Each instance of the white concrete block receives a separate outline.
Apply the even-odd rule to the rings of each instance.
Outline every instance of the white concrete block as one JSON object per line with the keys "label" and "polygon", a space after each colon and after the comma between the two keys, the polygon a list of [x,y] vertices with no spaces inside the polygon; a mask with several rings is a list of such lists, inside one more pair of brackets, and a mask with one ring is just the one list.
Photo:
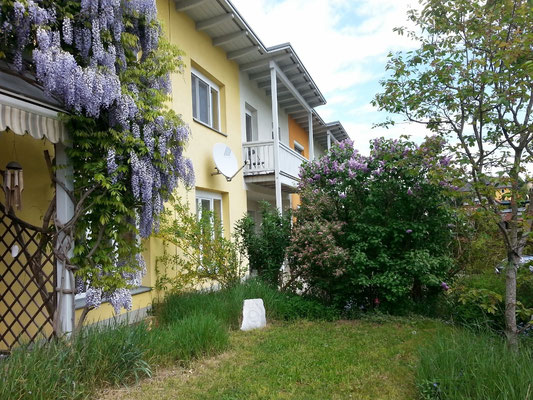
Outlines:
{"label": "white concrete block", "polygon": [[243,318],[241,328],[241,330],[246,331],[266,327],[266,314],[264,304],[262,299],[244,299],[243,314]]}

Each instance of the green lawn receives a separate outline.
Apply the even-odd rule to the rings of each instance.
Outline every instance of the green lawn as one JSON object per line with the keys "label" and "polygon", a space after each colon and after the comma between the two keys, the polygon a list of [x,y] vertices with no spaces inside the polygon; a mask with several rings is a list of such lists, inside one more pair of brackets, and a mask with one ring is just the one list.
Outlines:
{"label": "green lawn", "polygon": [[152,379],[146,380],[134,387],[108,391],[102,398],[106,400],[117,399],[213,399],[222,400],[245,399],[249,400],[270,399],[385,399],[389,400],[400,399],[412,400],[418,398],[414,378],[418,349],[424,342],[435,335],[436,331],[446,329],[440,322],[421,319],[413,320],[388,318],[386,322],[366,320],[360,321],[317,322],[298,321],[289,323],[275,323],[263,330],[248,332],[232,331],[230,348],[227,352],[215,358],[199,360],[184,369],[163,370],[156,373]]}

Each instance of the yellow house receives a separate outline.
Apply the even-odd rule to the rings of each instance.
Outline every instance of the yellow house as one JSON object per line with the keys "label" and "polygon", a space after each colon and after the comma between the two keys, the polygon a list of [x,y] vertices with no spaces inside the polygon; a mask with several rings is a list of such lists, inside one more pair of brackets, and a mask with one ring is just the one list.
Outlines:
{"label": "yellow house", "polygon": [[[157,0],[158,15],[168,40],[183,50],[184,72],[172,77],[172,108],[179,113],[190,128],[192,134],[185,155],[193,160],[196,178],[195,189],[188,192],[182,189],[180,195],[195,207],[207,208],[221,216],[225,234],[229,236],[236,221],[247,212],[257,216],[259,200],[269,201],[280,209],[297,206],[296,190],[300,164],[326,152],[334,142],[349,138],[340,122],[325,123],[315,110],[325,99],[290,44],[266,48],[229,0]],[[69,202],[61,188],[52,186],[43,150],[59,160],[66,160],[64,149],[68,136],[56,117],[62,108],[23,82],[0,74],[0,171],[12,160],[22,165],[25,177],[22,210],[15,216],[38,227],[42,224],[49,202],[57,195],[59,217],[68,220]],[[61,263],[48,254],[40,254],[49,278],[46,282],[36,282],[23,270],[36,247],[34,240],[40,234],[29,225],[24,233],[28,239],[27,249],[16,249],[18,231],[13,226],[13,218],[1,208],[0,216],[0,351],[7,351],[18,342],[31,340],[50,334],[53,322],[43,302],[58,302],[54,291],[61,276],[71,279]],[[141,287],[132,290],[133,308],[116,316],[110,304],[104,303],[97,309],[89,312],[85,321],[89,324],[116,319],[136,320],[145,316],[158,294],[153,288],[156,280],[156,260],[163,252],[162,242],[152,238],[144,243],[147,272]],[[244,170],[229,181],[216,172],[212,147],[221,142],[233,151]],[[85,300],[83,294],[75,295],[71,293],[60,298],[62,332],[70,332],[83,311]],[[68,171],[63,171],[57,176],[68,184]],[[0,191],[0,204],[6,203]]]}

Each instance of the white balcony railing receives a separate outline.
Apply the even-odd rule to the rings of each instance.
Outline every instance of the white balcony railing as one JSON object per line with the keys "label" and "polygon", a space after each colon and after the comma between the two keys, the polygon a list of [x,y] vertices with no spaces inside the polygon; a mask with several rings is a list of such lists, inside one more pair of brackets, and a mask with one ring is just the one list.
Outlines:
{"label": "white balcony railing", "polygon": [[[247,142],[243,144],[244,159],[249,161],[244,171],[246,175],[255,175],[273,173],[275,168],[274,163],[274,141],[259,141],[255,142]],[[279,156],[280,172],[281,172],[297,180],[300,166],[306,159],[302,156],[284,144],[279,143]]]}

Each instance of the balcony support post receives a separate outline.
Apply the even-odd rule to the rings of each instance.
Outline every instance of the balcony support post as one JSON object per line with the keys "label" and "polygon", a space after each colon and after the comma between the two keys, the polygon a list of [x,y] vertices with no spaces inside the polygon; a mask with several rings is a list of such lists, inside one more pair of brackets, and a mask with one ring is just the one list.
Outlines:
{"label": "balcony support post", "polygon": [[308,111],[308,125],[309,151],[309,160],[312,161],[314,160],[314,144],[313,123],[313,116],[312,111]]}
{"label": "balcony support post", "polygon": [[331,133],[328,129],[327,134],[327,150],[329,151],[331,148]]}
{"label": "balcony support post", "polygon": [[280,158],[279,128],[278,103],[277,88],[277,72],[273,61],[271,62],[270,67],[271,90],[272,110],[273,132],[274,150],[273,148],[274,161],[276,206],[280,213],[282,212],[282,196],[281,192],[280,169],[280,163],[279,156]]}

